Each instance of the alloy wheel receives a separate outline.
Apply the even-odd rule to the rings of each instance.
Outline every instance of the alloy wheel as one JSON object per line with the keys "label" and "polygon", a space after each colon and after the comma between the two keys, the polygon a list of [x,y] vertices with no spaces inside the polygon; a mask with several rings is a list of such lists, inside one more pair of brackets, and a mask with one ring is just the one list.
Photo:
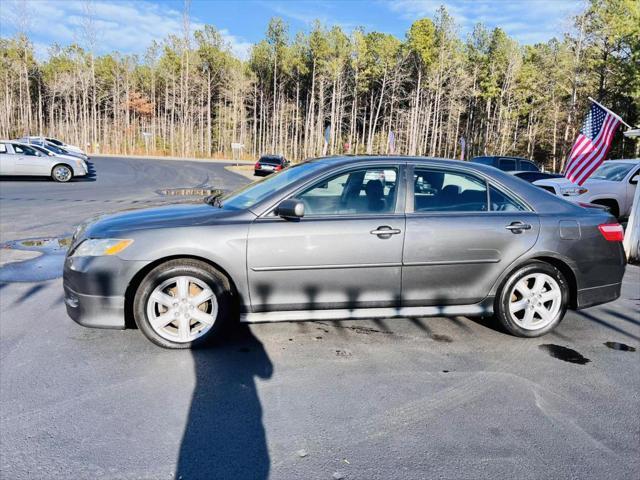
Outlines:
{"label": "alloy wheel", "polygon": [[61,165],[54,168],[53,174],[56,180],[60,182],[64,182],[68,181],[71,177],[71,172],[69,168]]}
{"label": "alloy wheel", "polygon": [[542,329],[553,322],[561,309],[562,305],[562,292],[558,283],[553,277],[544,273],[534,273],[524,277],[515,284],[510,293],[509,314],[513,322],[523,329],[530,330]]}
{"label": "alloy wheel", "polygon": [[164,281],[153,290],[147,301],[147,317],[151,326],[156,333],[162,337],[173,342],[184,343],[192,342],[207,333],[211,328],[216,320],[218,313],[218,303],[215,294],[205,282],[192,276],[177,276]]}

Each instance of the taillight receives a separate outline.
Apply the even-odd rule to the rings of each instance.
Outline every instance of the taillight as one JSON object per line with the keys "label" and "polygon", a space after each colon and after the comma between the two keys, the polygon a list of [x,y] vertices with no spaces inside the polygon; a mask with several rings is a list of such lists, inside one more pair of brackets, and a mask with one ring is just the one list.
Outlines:
{"label": "taillight", "polygon": [[279,166],[276,166],[274,170],[277,171],[278,171],[282,170],[282,166],[281,165],[277,165]]}
{"label": "taillight", "polygon": [[258,161],[255,165],[256,170],[257,169],[261,168],[261,166],[259,162]]}
{"label": "taillight", "polygon": [[607,241],[616,242],[622,242],[624,239],[624,231],[622,225],[616,223],[614,224],[602,224],[597,227]]}

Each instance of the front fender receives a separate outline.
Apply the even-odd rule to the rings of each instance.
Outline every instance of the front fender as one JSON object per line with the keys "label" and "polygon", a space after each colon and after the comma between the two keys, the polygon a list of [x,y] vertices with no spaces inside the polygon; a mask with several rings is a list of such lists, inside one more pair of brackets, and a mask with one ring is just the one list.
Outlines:
{"label": "front fender", "polygon": [[122,259],[143,262],[147,265],[151,263],[156,264],[164,259],[183,257],[199,258],[216,266],[229,276],[231,281],[235,286],[243,304],[249,298],[246,265],[246,256],[248,228],[248,224],[230,224],[224,225],[187,227],[141,231],[136,231],[130,236],[134,241],[132,245],[120,254]]}

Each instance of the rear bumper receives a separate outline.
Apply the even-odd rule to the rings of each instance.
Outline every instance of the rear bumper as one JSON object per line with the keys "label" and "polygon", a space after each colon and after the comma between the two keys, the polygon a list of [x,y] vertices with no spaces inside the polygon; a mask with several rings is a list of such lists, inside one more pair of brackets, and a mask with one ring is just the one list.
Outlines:
{"label": "rear bumper", "polygon": [[601,304],[613,301],[620,297],[622,283],[615,283],[607,285],[600,286],[579,290],[577,296],[577,309],[582,309]]}
{"label": "rear bumper", "polygon": [[267,175],[271,174],[276,173],[276,170],[270,169],[254,169],[254,174],[257,175]]}

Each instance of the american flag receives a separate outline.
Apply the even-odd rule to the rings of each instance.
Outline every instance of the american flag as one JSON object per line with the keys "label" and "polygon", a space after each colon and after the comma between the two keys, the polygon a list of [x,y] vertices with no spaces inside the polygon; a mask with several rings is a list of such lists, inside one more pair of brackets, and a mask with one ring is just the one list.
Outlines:
{"label": "american flag", "polygon": [[602,163],[606,157],[611,146],[613,136],[620,123],[619,117],[602,107],[594,103],[591,107],[569,156],[564,176],[574,183],[582,185],[589,177]]}

